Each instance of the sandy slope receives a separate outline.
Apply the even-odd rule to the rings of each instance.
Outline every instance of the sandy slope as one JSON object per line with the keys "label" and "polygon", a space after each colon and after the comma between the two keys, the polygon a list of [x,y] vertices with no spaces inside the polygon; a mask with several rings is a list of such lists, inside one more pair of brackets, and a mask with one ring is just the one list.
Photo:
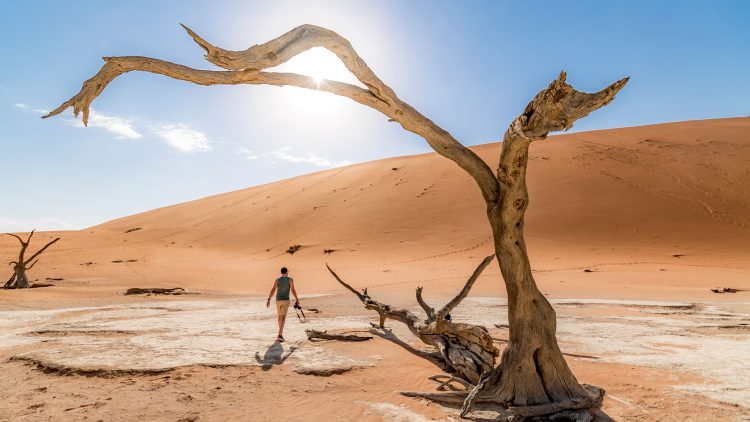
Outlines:
{"label": "sandy slope", "polygon": [[[81,231],[59,233],[62,238],[31,273],[32,277],[63,277],[58,287],[43,294],[66,299],[95,294],[109,297],[131,286],[177,285],[205,291],[262,294],[280,265],[290,266],[303,292],[317,292],[337,289],[323,267],[327,260],[354,284],[389,285],[396,293],[420,283],[436,294],[453,290],[491,250],[490,234],[478,188],[451,162],[433,153],[375,161],[316,173],[129,216]],[[750,287],[750,117],[686,122],[562,135],[532,145],[529,171],[530,207],[527,214],[527,244],[542,291],[558,297],[665,298],[699,300],[722,299],[707,289],[714,286]],[[489,267],[476,287],[477,293],[504,294],[495,265]],[[473,148],[494,167],[501,144],[493,143]],[[12,258],[16,248],[11,237],[1,237],[0,256]],[[0,298],[8,305],[31,295],[23,291]],[[292,256],[284,252],[295,243],[303,247]],[[54,234],[40,233],[38,242]]]}

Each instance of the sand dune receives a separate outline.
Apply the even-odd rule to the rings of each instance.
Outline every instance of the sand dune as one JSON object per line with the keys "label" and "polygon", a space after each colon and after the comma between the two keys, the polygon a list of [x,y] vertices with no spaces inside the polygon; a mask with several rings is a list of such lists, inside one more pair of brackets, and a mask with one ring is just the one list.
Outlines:
{"label": "sand dune", "polygon": [[[59,292],[85,291],[108,295],[127,287],[176,285],[204,291],[239,293],[266,293],[268,281],[282,264],[290,267],[306,292],[321,292],[338,288],[324,270],[326,260],[356,284],[398,290],[421,284],[436,294],[454,289],[492,249],[480,193],[468,176],[449,161],[432,153],[386,159],[320,172],[133,215],[75,232],[57,233],[63,238],[31,273],[31,278],[62,277]],[[530,206],[527,213],[526,232],[530,256],[542,290],[554,297],[579,297],[669,297],[673,299],[721,299],[707,289],[716,286],[750,287],[750,117],[684,122],[560,135],[532,145],[529,169]],[[476,288],[479,293],[504,294],[495,265],[488,268]],[[498,159],[501,144],[493,143],[472,148],[494,168]],[[15,254],[15,239],[3,237],[0,241],[0,254],[9,258]],[[302,245],[293,256],[285,252],[291,245]],[[58,234],[41,232],[40,239]]]}

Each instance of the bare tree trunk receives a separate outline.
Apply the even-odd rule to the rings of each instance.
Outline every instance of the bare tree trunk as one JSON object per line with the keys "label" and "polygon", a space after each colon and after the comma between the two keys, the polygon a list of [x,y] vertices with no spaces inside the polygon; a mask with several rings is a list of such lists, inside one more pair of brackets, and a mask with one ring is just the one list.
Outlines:
{"label": "bare tree trunk", "polygon": [[32,230],[29,235],[26,241],[25,241],[17,235],[8,233],[9,235],[18,239],[21,244],[21,248],[19,254],[18,261],[14,261],[10,263],[13,267],[13,274],[3,287],[5,289],[16,289],[29,288],[30,286],[26,272],[26,271],[31,269],[38,261],[37,257],[42,253],[50,246],[61,239],[57,238],[49,242],[29,259],[25,259],[24,256],[35,230]]}
{"label": "bare tree trunk", "polygon": [[[524,112],[513,121],[504,137],[500,165],[496,174],[474,153],[433,122],[402,100],[369,67],[347,40],[333,31],[312,25],[302,25],[268,42],[240,51],[229,51],[214,46],[186,27],[188,33],[206,52],[206,59],[226,71],[200,70],[148,57],[105,57],[105,63],[98,73],[85,82],[78,93],[43,118],[56,115],[70,107],[87,124],[91,102],[119,75],[132,71],[145,71],[204,85],[229,84],[264,84],[280,86],[288,85],[324,91],[343,96],[379,111],[409,131],[421,136],[439,154],[455,162],[475,180],[487,205],[488,218],[493,231],[495,250],[508,293],[509,306],[510,340],[499,367],[483,378],[464,403],[463,414],[468,412],[474,402],[490,400],[502,407],[518,408],[518,416],[546,410],[556,414],[561,408],[580,409],[584,406],[595,407],[601,402],[602,389],[595,389],[591,394],[577,382],[567,365],[556,342],[555,312],[538,290],[532,275],[523,237],[523,216],[528,203],[525,179],[529,142],[545,139],[548,133],[570,128],[576,120],[609,103],[627,82],[625,78],[596,93],[579,92],[565,82],[566,76],[564,72],[531,101]],[[263,71],[287,61],[296,55],[314,47],[323,47],[333,52],[366,88],[335,81],[318,81],[303,75]],[[393,315],[380,313],[380,326]],[[455,402],[456,393],[445,398]],[[533,410],[521,410],[525,406],[532,406]],[[438,399],[433,393],[429,399]]]}
{"label": "bare tree trunk", "polygon": [[488,218],[493,231],[494,245],[508,294],[509,340],[501,360],[501,364],[485,377],[469,396],[462,409],[462,416],[467,414],[476,400],[481,397],[517,407],[547,404],[582,398],[593,407],[601,406],[600,389],[587,390],[579,383],[566,363],[556,339],[556,313],[538,288],[533,277],[523,234],[524,214],[529,202],[526,180],[529,147],[532,141],[546,138],[548,132],[568,128],[578,119],[611,101],[628,79],[620,81],[596,94],[579,93],[566,83],[564,73],[531,101],[522,115],[516,118],[504,135],[499,167],[497,172],[503,194],[497,207],[488,206]]}
{"label": "bare tree trunk", "polygon": [[29,288],[30,285],[24,267],[19,265],[16,270],[16,276],[15,287],[16,289]]}

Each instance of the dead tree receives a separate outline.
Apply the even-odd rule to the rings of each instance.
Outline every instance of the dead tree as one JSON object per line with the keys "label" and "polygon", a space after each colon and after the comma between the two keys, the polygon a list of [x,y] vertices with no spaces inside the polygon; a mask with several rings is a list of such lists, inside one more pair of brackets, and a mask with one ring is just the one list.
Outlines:
{"label": "dead tree", "polygon": [[36,230],[32,230],[25,242],[22,238],[15,234],[7,233],[8,235],[16,238],[21,244],[18,260],[10,262],[10,264],[13,268],[13,272],[10,278],[3,287],[5,289],[14,289],[29,288],[30,286],[27,275],[27,271],[31,269],[38,261],[37,257],[45,251],[50,246],[59,240],[61,238],[56,238],[48,243],[31,257],[25,260],[25,253]]}
{"label": "dead tree", "polygon": [[349,335],[337,334],[330,334],[326,331],[322,331],[313,329],[307,329],[305,330],[308,340],[333,340],[349,342],[360,342],[370,340],[374,337],[368,336]]}
{"label": "dead tree", "polygon": [[[488,398],[503,407],[548,406],[557,409],[562,404],[590,399],[598,394],[583,387],[571,372],[558,346],[556,338],[556,313],[539,291],[533,278],[523,235],[524,214],[528,204],[526,173],[529,145],[534,141],[545,139],[550,132],[569,129],[576,120],[609,103],[629,80],[624,78],[596,93],[579,92],[567,83],[565,72],[537,95],[511,124],[504,135],[499,167],[495,174],[482,159],[447,132],[398,97],[392,89],[378,78],[347,40],[331,30],[311,25],[302,25],[268,42],[240,51],[225,50],[214,46],[185,26],[186,31],[206,52],[206,60],[226,70],[200,70],[162,60],[138,56],[104,57],[105,63],[98,73],[86,81],[78,93],[44,117],[55,116],[71,106],[76,117],[82,112],[84,125],[88,122],[90,105],[111,81],[121,74],[132,71],[146,71],[202,85],[261,84],[298,87],[324,91],[346,97],[379,111],[405,129],[423,137],[437,153],[455,162],[475,180],[485,201],[488,220],[494,236],[494,247],[508,294],[510,337],[500,364],[473,392],[465,404],[462,414],[466,414],[475,400]],[[264,72],[313,47],[324,47],[334,53],[366,88],[335,81],[317,81],[312,77],[290,73]]]}
{"label": "dead tree", "polygon": [[425,302],[422,296],[422,287],[416,288],[416,300],[425,312],[427,318],[423,319],[406,309],[396,308],[372,299],[365,288],[361,293],[345,282],[327,265],[328,270],[339,283],[357,296],[367,309],[376,311],[379,316],[379,328],[384,328],[386,319],[398,321],[406,325],[413,334],[423,342],[437,348],[447,369],[473,385],[477,384],[482,374],[494,368],[495,360],[500,351],[494,346],[491,336],[485,327],[462,323],[456,323],[452,321],[449,314],[465,298],[483,270],[488,266],[495,255],[487,257],[482,261],[457,295],[437,312]]}

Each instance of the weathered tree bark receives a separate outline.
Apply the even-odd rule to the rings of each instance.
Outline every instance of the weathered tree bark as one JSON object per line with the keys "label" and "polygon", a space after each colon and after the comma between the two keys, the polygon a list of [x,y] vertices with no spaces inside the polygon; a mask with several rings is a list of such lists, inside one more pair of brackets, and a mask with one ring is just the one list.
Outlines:
{"label": "weathered tree bark", "polygon": [[446,366],[459,377],[475,385],[479,382],[480,376],[494,367],[499,351],[494,345],[491,336],[485,327],[462,323],[456,323],[446,316],[465,298],[483,270],[490,264],[494,256],[488,256],[479,265],[457,296],[437,312],[423,300],[421,287],[416,288],[416,298],[421,307],[425,310],[426,318],[422,319],[407,309],[398,308],[376,301],[369,296],[366,289],[361,293],[345,282],[327,265],[328,270],[340,284],[356,295],[366,308],[377,312],[379,316],[379,327],[384,328],[385,319],[396,320],[406,325],[413,334],[423,342],[434,347],[439,351]]}
{"label": "weathered tree bark", "polygon": [[358,342],[370,340],[374,337],[370,336],[345,335],[337,334],[330,334],[325,331],[316,330],[312,329],[305,330],[307,336],[309,340],[319,339],[326,340],[333,340],[354,342]]}
{"label": "weathered tree bark", "polygon": [[[532,276],[523,236],[523,218],[528,202],[525,178],[529,145],[532,141],[544,139],[549,132],[569,129],[576,120],[609,103],[629,79],[623,79],[594,94],[579,92],[565,82],[565,72],[534,98],[523,113],[513,121],[504,137],[500,165],[496,174],[474,153],[433,122],[397,97],[393,90],[379,79],[346,39],[327,29],[311,25],[302,25],[264,44],[256,45],[242,51],[230,51],[215,47],[186,27],[187,32],[206,52],[207,60],[227,71],[199,70],[157,59],[133,56],[104,58],[105,64],[98,73],[84,83],[80,92],[44,117],[55,116],[71,106],[76,116],[83,111],[83,123],[87,124],[90,104],[115,77],[130,71],[145,71],[204,85],[227,84],[253,84],[288,85],[325,91],[346,97],[379,111],[408,130],[424,138],[437,153],[453,161],[474,178],[486,202],[488,219],[493,232],[495,250],[508,293],[510,336],[501,364],[484,378],[465,403],[463,415],[469,411],[473,402],[487,398],[502,406],[527,406],[560,403],[589,398],[594,395],[578,383],[568,367],[557,345],[555,312],[539,291]],[[313,78],[297,74],[266,72],[262,70],[281,64],[312,47],[323,47],[333,52],[367,89],[335,81],[316,82]]]}
{"label": "weathered tree bark", "polygon": [[32,268],[38,261],[37,257],[42,253],[50,246],[61,239],[57,238],[49,242],[29,259],[24,258],[25,253],[36,230],[32,230],[25,242],[22,238],[15,234],[7,233],[8,235],[16,238],[21,244],[18,260],[10,262],[13,267],[13,273],[8,281],[3,286],[4,289],[14,289],[29,288],[30,286],[26,272]]}
{"label": "weathered tree bark", "polygon": [[549,132],[569,129],[574,121],[609,103],[628,80],[623,79],[595,94],[580,93],[565,82],[565,74],[561,73],[559,77],[533,99],[522,114],[513,121],[504,135],[500,161],[497,173],[503,194],[497,206],[488,206],[488,216],[494,235],[494,245],[508,294],[509,323],[509,340],[500,364],[478,385],[464,405],[462,415],[467,414],[477,397],[490,397],[498,401],[519,407],[555,403],[579,398],[598,397],[599,391],[590,391],[579,384],[564,359],[556,340],[556,314],[544,295],[539,291],[533,278],[523,235],[524,214],[528,204],[526,173],[529,146],[532,141],[544,139]]}
{"label": "weathered tree bark", "polygon": [[125,293],[125,295],[136,295],[140,294],[155,295],[181,295],[186,293],[184,288],[177,287],[175,288],[129,288]]}

